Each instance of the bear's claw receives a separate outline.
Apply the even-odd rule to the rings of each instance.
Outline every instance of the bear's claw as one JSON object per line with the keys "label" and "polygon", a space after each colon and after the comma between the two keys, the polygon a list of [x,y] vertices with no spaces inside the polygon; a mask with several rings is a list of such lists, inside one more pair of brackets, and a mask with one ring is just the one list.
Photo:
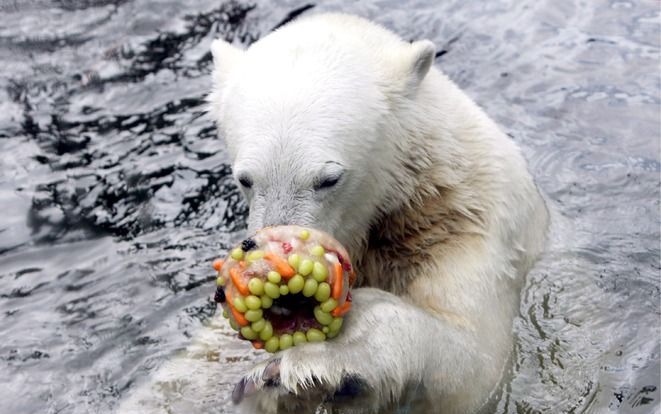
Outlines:
{"label": "bear's claw", "polygon": [[235,386],[232,392],[232,396],[231,397],[234,404],[239,404],[242,400],[244,396],[244,391],[246,380],[246,378],[242,378]]}
{"label": "bear's claw", "polygon": [[277,388],[280,384],[280,380],[279,367],[280,359],[271,359],[265,367],[262,363],[256,366],[250,374],[244,377],[238,382],[236,383],[232,392],[232,402],[235,404],[240,404],[244,399],[248,398],[263,388]]}
{"label": "bear's claw", "polygon": [[280,359],[275,359],[270,361],[264,370],[262,376],[262,381],[264,381],[265,386],[280,386]]}
{"label": "bear's claw", "polygon": [[232,393],[232,400],[235,405],[262,391],[268,390],[275,391],[274,395],[291,402],[284,405],[298,406],[315,400],[319,403],[328,402],[343,402],[358,397],[370,388],[365,380],[355,375],[346,375],[337,383],[332,383],[327,379],[323,380],[317,377],[296,380],[295,389],[288,389],[282,383],[280,373],[282,358],[273,358],[267,362],[260,364],[249,374],[244,377],[236,384]]}

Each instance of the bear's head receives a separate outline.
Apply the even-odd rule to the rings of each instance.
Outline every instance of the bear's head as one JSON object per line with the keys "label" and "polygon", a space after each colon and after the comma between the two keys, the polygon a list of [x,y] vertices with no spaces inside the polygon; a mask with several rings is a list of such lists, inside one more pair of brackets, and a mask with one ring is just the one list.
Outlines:
{"label": "bear's head", "polygon": [[209,96],[210,110],[227,145],[235,177],[249,204],[249,232],[268,225],[293,224],[314,227],[332,234],[352,252],[365,242],[372,224],[407,201],[413,191],[411,158],[416,142],[411,142],[412,129],[420,127],[409,119],[415,116],[416,94],[432,65],[435,51],[430,41],[408,43],[383,28],[355,17],[342,15],[326,15],[302,19],[289,24],[265,37],[243,51],[222,40],[215,40],[211,46],[214,61],[213,90]]}

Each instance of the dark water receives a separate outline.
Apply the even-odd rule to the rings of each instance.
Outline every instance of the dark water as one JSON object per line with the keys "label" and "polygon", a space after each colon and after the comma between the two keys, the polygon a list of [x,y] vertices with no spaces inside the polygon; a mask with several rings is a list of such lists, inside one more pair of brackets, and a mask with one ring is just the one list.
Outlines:
{"label": "dark water", "polygon": [[[294,14],[338,9],[372,18],[409,39],[431,38],[439,49],[437,65],[471,95],[521,145],[554,214],[549,252],[529,277],[515,325],[513,379],[506,384],[497,406],[500,413],[658,412],[660,408],[659,216],[660,40],[658,1],[374,1],[369,2],[325,1],[321,4],[288,1],[246,3],[211,1],[72,1],[0,1],[0,413],[105,413],[164,360],[188,343],[191,333],[212,314],[210,261],[242,235],[247,211],[231,179],[223,144],[215,137],[213,123],[204,116],[203,98],[210,85],[210,41],[218,35],[246,46]],[[221,354],[223,380],[218,385],[218,411],[232,412],[226,398],[232,383],[251,363],[240,344],[233,355]]]}

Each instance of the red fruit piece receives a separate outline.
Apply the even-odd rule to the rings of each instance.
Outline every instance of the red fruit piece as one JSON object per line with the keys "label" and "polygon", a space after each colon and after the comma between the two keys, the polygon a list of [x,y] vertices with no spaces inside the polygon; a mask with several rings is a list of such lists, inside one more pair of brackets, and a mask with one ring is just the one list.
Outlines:
{"label": "red fruit piece", "polygon": [[291,244],[287,242],[283,242],[282,245],[283,250],[285,254],[289,254],[293,249],[292,245]]}

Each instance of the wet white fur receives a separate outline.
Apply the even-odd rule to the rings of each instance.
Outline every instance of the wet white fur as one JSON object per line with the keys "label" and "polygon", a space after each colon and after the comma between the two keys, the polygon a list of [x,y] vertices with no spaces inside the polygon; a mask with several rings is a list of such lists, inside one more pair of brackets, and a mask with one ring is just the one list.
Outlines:
{"label": "wet white fur", "polygon": [[[442,258],[430,247],[430,258],[414,270],[407,291],[397,296],[379,289],[363,288],[354,290],[354,309],[347,316],[342,334],[332,341],[293,348],[277,355],[281,360],[282,387],[259,390],[241,405],[246,413],[303,412],[308,397],[313,404],[333,391],[347,373],[363,377],[371,388],[366,399],[347,403],[352,412],[389,412],[394,405],[407,403],[420,412],[465,413],[479,411],[498,381],[511,348],[511,326],[519,305],[519,294],[525,275],[544,245],[547,213],[518,148],[475,104],[438,70],[431,66],[435,51],[430,41],[408,43],[383,28],[356,17],[334,14],[303,18],[269,35],[243,52],[218,39],[212,46],[215,66],[211,110],[227,143],[236,175],[250,176],[254,186],[245,192],[250,205],[250,228],[289,222],[317,227],[332,233],[351,251],[361,251],[376,217],[395,211],[416,198],[417,177],[406,172],[406,162],[434,172],[441,183],[456,187],[458,199],[479,200],[482,227],[475,228],[475,237],[464,237],[453,250],[444,247]],[[343,171],[343,176],[335,189],[314,191],[314,183]],[[264,363],[251,372],[259,385]],[[183,375],[186,365],[183,361],[179,368],[168,368]]]}

